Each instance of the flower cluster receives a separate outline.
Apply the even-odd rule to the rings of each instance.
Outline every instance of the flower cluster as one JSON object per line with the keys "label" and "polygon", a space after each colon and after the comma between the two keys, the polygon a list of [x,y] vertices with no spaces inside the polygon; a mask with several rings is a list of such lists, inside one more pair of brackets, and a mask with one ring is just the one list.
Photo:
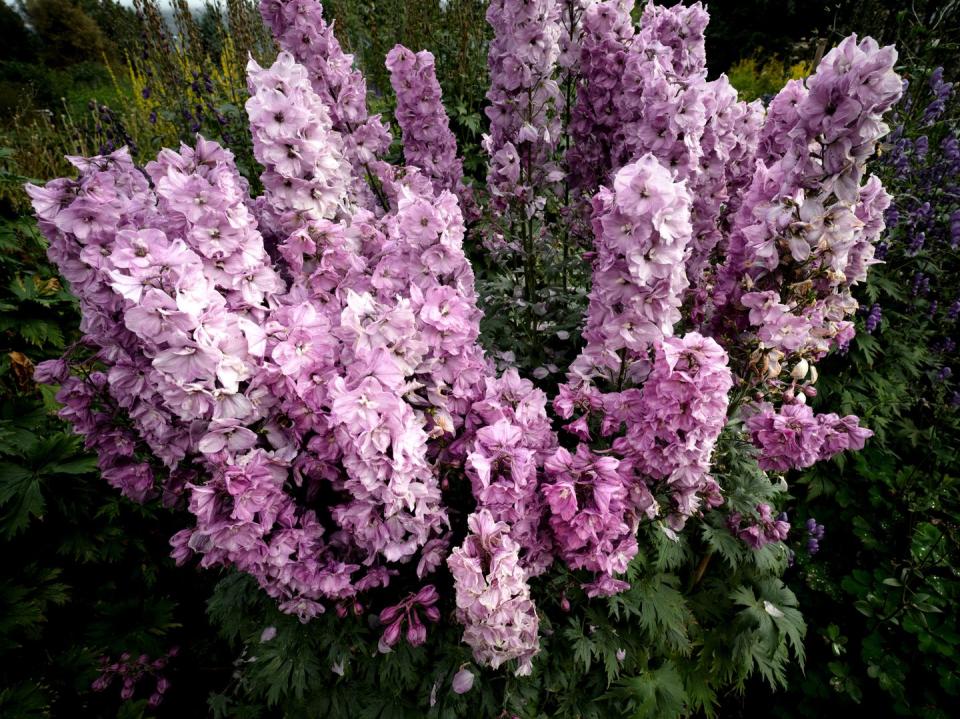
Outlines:
{"label": "flower cluster", "polygon": [[761,450],[759,462],[762,468],[775,471],[804,468],[831,457],[843,451],[862,449],[867,439],[873,434],[870,430],[860,427],[856,416],[840,417],[833,413],[815,415],[812,409],[803,402],[786,403],[776,411],[769,403],[755,406],[756,413],[747,418],[746,425],[756,446]]}
{"label": "flower cluster", "polygon": [[162,673],[169,661],[179,653],[178,647],[173,647],[163,656],[153,660],[145,653],[136,658],[127,652],[121,654],[117,661],[112,661],[107,655],[100,658],[100,674],[91,685],[95,691],[106,691],[116,678],[122,682],[120,697],[125,701],[132,699],[135,693],[137,685],[148,678],[154,680],[154,689],[146,703],[151,708],[156,708],[162,703],[164,696],[170,687],[170,682]]}
{"label": "flower cluster", "polygon": [[333,26],[324,19],[320,0],[263,0],[260,4],[261,15],[281,47],[306,69],[315,92],[327,108],[333,127],[343,138],[343,149],[353,169],[357,181],[351,186],[357,201],[368,207],[374,206],[376,191],[371,191],[364,178],[390,175],[388,166],[380,159],[389,147],[391,140],[389,131],[378,115],[368,115],[366,82],[361,72],[353,67],[353,56],[344,53],[335,35]]}
{"label": "flower cluster", "polygon": [[407,165],[419,168],[431,181],[436,192],[447,190],[457,195],[466,218],[471,219],[478,213],[473,204],[472,194],[464,184],[462,162],[457,156],[456,140],[449,126],[449,121],[441,101],[441,90],[436,74],[433,55],[426,50],[416,53],[398,44],[387,56],[386,63],[397,101],[394,115],[402,131],[404,158]]}
{"label": "flower cluster", "polygon": [[495,521],[487,510],[481,510],[468,518],[469,535],[462,546],[454,549],[446,561],[455,582],[457,619],[465,626],[463,640],[472,647],[477,661],[495,668],[514,658],[518,661],[517,675],[529,674],[532,670],[531,658],[539,651],[539,619],[531,599],[526,573],[519,561],[520,547],[511,539],[508,526],[504,523]]}
{"label": "flower cluster", "polygon": [[817,522],[815,518],[811,517],[806,521],[805,526],[808,536],[806,547],[808,552],[811,556],[819,553],[819,542],[822,541],[825,533],[825,526]]}
{"label": "flower cluster", "polygon": [[671,529],[680,530],[687,518],[700,509],[702,504],[717,506],[722,503],[719,485],[709,474],[713,449],[727,419],[728,395],[733,385],[727,354],[713,339],[692,331],[681,338],[667,338],[656,345],[652,369],[636,401],[627,400],[623,411],[628,430],[613,445],[647,481],[666,484],[673,502],[667,521]]}
{"label": "flower cluster", "polygon": [[523,547],[526,563],[532,572],[539,573],[550,563],[551,557],[539,527],[542,510],[536,453],[528,444],[522,428],[508,419],[499,419],[494,424],[483,427],[477,431],[473,450],[467,455],[464,469],[471,481],[473,492],[479,505],[488,510],[496,521],[506,522],[511,527],[511,536]]}
{"label": "flower cluster", "polygon": [[728,518],[728,525],[730,529],[736,536],[753,549],[760,549],[768,544],[785,541],[790,531],[790,525],[785,515],[780,515],[774,518],[771,507],[766,502],[756,506],[756,517],[752,518],[745,524],[745,518],[739,513],[733,513]]}
{"label": "flower cluster", "polygon": [[579,61],[584,69],[584,80],[571,116],[570,129],[574,142],[568,161],[572,173],[571,186],[592,193],[598,185],[605,184],[610,173],[649,152],[670,170],[675,180],[687,180],[691,198],[692,248],[684,259],[689,283],[698,286],[711,253],[723,237],[718,228],[724,211],[736,206],[738,191],[748,183],[763,111],[759,103],[742,103],[725,77],[706,82],[704,36],[708,16],[700,3],[664,8],[650,4],[645,8],[638,33],[631,22],[632,0],[606,0],[591,5],[585,12]]}
{"label": "flower cluster", "polygon": [[277,216],[274,223],[277,233],[290,235],[302,224],[316,222],[333,217],[345,202],[351,175],[345,170],[342,154],[341,136],[333,131],[327,108],[312,89],[305,69],[296,63],[290,54],[282,52],[273,66],[265,70],[251,61],[249,76],[250,99],[246,103],[253,139],[254,156],[265,169],[261,177],[269,210]]}
{"label": "flower cluster", "polygon": [[[571,568],[583,568],[595,574],[597,578],[584,586],[589,596],[605,596],[615,594],[629,587],[628,583],[615,579],[615,575],[624,574],[630,561],[638,552],[636,533],[640,519],[639,506],[645,503],[652,515],[654,509],[651,501],[644,502],[633,496],[633,483],[614,457],[597,455],[581,443],[574,454],[561,447],[545,463],[546,482],[543,487],[550,511],[550,526],[561,557]],[[637,491],[644,492],[643,485],[637,485]]]}
{"label": "flower cluster", "polygon": [[[725,428],[753,440],[760,468],[781,472],[862,447],[869,434],[853,416],[815,415],[805,401],[816,394],[816,361],[853,337],[851,290],[870,266],[890,201],[876,177],[863,182],[864,164],[885,128],[880,117],[901,93],[892,49],[850,38],[829,54],[810,81],[791,83],[765,110],[739,101],[725,78],[706,81],[703,6],[646,7],[639,29],[632,27],[630,0],[498,0],[491,4],[489,174],[483,212],[469,198],[429,54],[396,47],[388,57],[407,166],[393,167],[381,159],[391,138],[377,116],[368,115],[363,78],[343,53],[316,0],[263,0],[261,10],[283,49],[269,68],[249,62],[247,112],[264,192],[252,199],[229,151],[202,138],[139,169],[125,149],[90,159],[72,158],[79,177],[28,188],[51,254],[81,303],[83,339],[64,358],[38,365],[37,380],[60,385],[61,413],[97,453],[104,478],[137,502],[156,497],[186,507],[195,522],[170,539],[176,561],[234,567],[253,576],[283,610],[306,621],[332,607],[340,617],[366,612],[364,593],[385,597],[380,648],[422,644],[448,602],[478,663],[529,673],[539,646],[539,618],[529,584],[563,561],[590,596],[609,596],[629,587],[623,577],[640,549],[641,525],[654,524],[670,537],[725,503],[712,456]],[[472,268],[464,252],[466,210],[484,239],[498,233],[524,249],[525,298],[535,304],[539,238],[551,246],[578,233],[588,207],[592,215],[592,279],[581,350],[553,399],[514,368],[498,376],[479,344],[480,313]],[[761,503],[754,518],[730,517],[731,530],[753,547],[784,540],[790,525]],[[563,144],[558,65],[572,115]],[[459,672],[455,691],[469,691],[472,673]]]}
{"label": "flower cluster", "polygon": [[487,97],[490,104],[485,113],[490,121],[490,133],[484,139],[484,146],[491,158],[488,176],[488,190],[495,205],[503,210],[515,201],[532,208],[535,189],[545,182],[558,180],[563,175],[551,158],[560,134],[560,122],[557,112],[561,99],[558,84],[553,77],[560,51],[561,25],[557,0],[493,0],[487,11],[487,19],[494,32],[488,54],[491,84]]}
{"label": "flower cluster", "polygon": [[672,328],[680,319],[680,307],[687,280],[683,266],[683,258],[691,236],[690,197],[683,184],[673,181],[670,172],[649,154],[618,171],[610,189],[604,188],[594,198],[594,228],[596,252],[593,269],[593,284],[584,334],[587,346],[571,367],[571,373],[584,381],[596,376],[615,381],[625,359],[630,366],[657,340],[672,333]]}
{"label": "flower cluster", "polygon": [[[858,306],[850,295],[850,288],[865,278],[867,269],[874,260],[874,244],[884,228],[883,214],[891,200],[875,177],[861,186],[866,161],[887,129],[880,118],[900,96],[901,84],[892,68],[897,56],[892,48],[879,48],[873,40],[850,37],[829,53],[806,85],[789,84],[772,103],[758,151],[761,160],[733,223],[726,260],[717,277],[718,305],[734,304],[750,311],[745,323],[756,330],[762,351],[799,354],[816,361],[832,347],[846,345],[853,333],[852,323],[846,319]],[[728,322],[737,313],[726,312]],[[768,134],[778,140],[770,143]]]}
{"label": "flower cluster", "polygon": [[[327,203],[320,164],[342,173],[335,150],[338,140],[299,66],[285,53],[266,71],[251,63],[252,96],[248,107],[262,158],[284,141],[303,140],[302,163],[283,173],[266,161],[264,201],[253,206],[228,152],[201,139],[196,150],[166,151],[146,169],[152,188],[123,152],[80,165],[81,179],[32,190],[55,257],[67,273],[76,266],[73,288],[85,306],[85,343],[98,351],[93,360],[110,368],[71,378],[65,364],[42,368],[41,373],[63,379],[64,414],[96,444],[116,444],[100,453],[106,477],[136,499],[144,499],[152,489],[155,466],[139,459],[149,451],[169,470],[170,491],[185,490],[198,526],[174,536],[175,555],[181,561],[198,552],[206,564],[231,563],[256,576],[285,609],[306,619],[324,609],[320,599],[343,603],[361,591],[387,583],[392,571],[383,564],[408,562],[447,526],[437,474],[428,454],[430,438],[452,437],[480,392],[486,366],[476,341],[478,329],[472,274],[462,251],[463,222],[453,194],[434,194],[428,182],[414,172],[395,188],[396,208],[380,219],[359,207],[348,217],[341,198]],[[261,224],[288,235],[279,248],[297,279],[288,286],[269,266],[255,215]],[[326,494],[331,527],[294,498],[299,486],[310,496]],[[418,566],[421,575],[435,569],[443,558],[424,553]],[[124,429],[112,407],[128,411],[136,433]],[[108,190],[117,199],[97,209],[87,196],[109,199]],[[311,185],[304,195],[289,190],[299,179]],[[315,141],[313,161],[306,146]]]}

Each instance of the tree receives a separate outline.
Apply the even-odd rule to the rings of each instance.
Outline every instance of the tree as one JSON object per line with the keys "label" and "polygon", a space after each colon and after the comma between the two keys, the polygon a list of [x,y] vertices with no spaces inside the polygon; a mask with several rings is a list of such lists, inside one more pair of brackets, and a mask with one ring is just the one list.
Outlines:
{"label": "tree", "polygon": [[69,0],[22,0],[22,8],[37,37],[39,48],[39,55],[44,64],[53,67],[64,67],[80,62],[101,60],[107,47],[107,42],[103,32],[94,20],[78,6]]}

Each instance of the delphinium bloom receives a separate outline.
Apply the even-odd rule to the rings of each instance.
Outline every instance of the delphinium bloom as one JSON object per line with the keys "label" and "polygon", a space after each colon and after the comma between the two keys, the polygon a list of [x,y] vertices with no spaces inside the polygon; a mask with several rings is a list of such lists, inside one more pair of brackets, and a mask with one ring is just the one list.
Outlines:
{"label": "delphinium bloom", "polygon": [[490,121],[490,134],[484,139],[484,145],[491,158],[488,186],[492,199],[499,208],[505,208],[514,200],[531,207],[538,186],[547,181],[555,181],[558,170],[550,160],[559,137],[560,125],[556,110],[560,102],[559,88],[553,76],[559,53],[560,24],[557,0],[493,0],[487,11],[487,19],[494,32],[488,55],[491,85],[487,95],[490,105],[485,111]]}
{"label": "delphinium bloom", "polygon": [[468,517],[469,533],[462,546],[453,550],[446,562],[455,581],[457,618],[464,626],[463,641],[473,648],[475,660],[495,669],[506,661],[517,660],[516,675],[526,675],[532,671],[532,658],[539,650],[538,617],[530,597],[526,573],[519,562],[519,547],[510,537],[507,525],[494,520],[488,511],[482,510]]}
{"label": "delphinium bloom", "polygon": [[549,547],[541,536],[539,527],[542,511],[536,451],[527,446],[522,428],[506,419],[502,419],[477,431],[474,448],[466,457],[465,470],[471,482],[478,505],[490,511],[495,520],[505,522],[510,528],[511,537],[523,547],[525,564],[542,570],[542,566],[550,561]]}
{"label": "delphinium bloom", "polygon": [[[314,90],[328,110],[333,128],[342,136],[344,151],[353,169],[353,194],[360,204],[372,209],[376,201],[386,202],[377,183],[391,176],[390,168],[381,159],[391,143],[390,133],[378,115],[368,115],[366,82],[361,72],[353,67],[353,56],[344,53],[333,31],[333,26],[324,19],[320,0],[265,0],[260,3],[261,14],[282,49],[290,53],[307,71]],[[366,185],[372,183],[373,191]]]}
{"label": "delphinium bloom", "polygon": [[437,193],[445,189],[457,195],[466,218],[471,219],[476,213],[471,192],[463,183],[462,159],[458,158],[456,140],[449,126],[449,121],[441,100],[441,89],[436,76],[433,54],[425,50],[415,53],[400,44],[387,54],[386,63],[397,100],[397,106],[394,115],[402,131],[404,158],[407,165],[417,167],[430,179]]}
{"label": "delphinium bloom", "polygon": [[121,683],[120,696],[123,701],[130,701],[133,697],[139,684],[152,681],[154,688],[147,701],[147,707],[156,708],[161,704],[171,685],[170,680],[162,673],[166,668],[169,660],[177,656],[179,652],[179,647],[173,647],[165,655],[152,660],[147,654],[142,654],[135,658],[128,652],[122,653],[115,662],[106,656],[100,657],[99,664],[100,674],[90,687],[95,691],[105,691],[117,678]]}
{"label": "delphinium bloom", "polygon": [[816,415],[805,403],[786,404],[776,411],[770,404],[758,406],[756,413],[748,417],[746,423],[754,442],[761,450],[759,461],[761,468],[778,471],[808,467],[819,461],[829,458],[842,451],[862,449],[866,440],[873,434],[870,430],[859,427],[858,418],[852,415],[841,417],[833,413]]}
{"label": "delphinium bloom", "polygon": [[630,14],[634,4],[632,0],[603,0],[590,4],[583,12],[581,22],[581,35],[576,62],[581,79],[567,131],[571,136],[573,145],[567,156],[567,164],[570,169],[570,183],[573,188],[591,191],[604,181],[613,164],[612,151],[617,130],[623,121],[615,104],[622,90],[623,74],[634,29]]}
{"label": "delphinium bloom", "polygon": [[560,138],[562,97],[555,75],[560,51],[561,25],[557,0],[493,0],[487,10],[486,17],[493,30],[488,55],[490,82],[485,113],[491,124],[482,144],[489,157],[487,179],[489,208],[496,221],[484,229],[485,244],[506,266],[521,266],[523,299],[529,305],[536,302],[541,288],[540,258],[550,245],[551,236],[546,215],[547,196],[555,193],[564,174],[555,156]]}
{"label": "delphinium bloom", "polygon": [[[707,12],[699,2],[689,6],[678,5],[668,8],[647,4],[641,19],[640,31],[629,43],[621,91],[616,100],[617,114],[625,119],[619,130],[616,152],[624,163],[649,151],[673,172],[676,180],[686,180],[693,202],[691,213],[693,228],[692,250],[686,261],[688,281],[699,289],[708,258],[722,238],[717,228],[723,225],[722,213],[737,205],[738,192],[750,181],[757,134],[762,122],[762,107],[759,102],[750,103],[740,102],[725,76],[706,82],[704,31],[708,21]],[[696,297],[695,306],[704,302],[703,297]]]}
{"label": "delphinium bloom", "polygon": [[570,368],[573,382],[599,377],[613,383],[657,340],[672,333],[673,325],[680,320],[680,306],[687,283],[682,261],[691,236],[690,197],[682,183],[675,182],[668,171],[650,154],[618,171],[610,189],[602,188],[595,198],[593,224],[596,246],[591,293],[584,335],[588,345]]}
{"label": "delphinium bloom", "polygon": [[[727,257],[718,274],[715,323],[730,323],[718,335],[723,341],[747,327],[756,333],[760,382],[778,383],[779,368],[822,358],[832,347],[846,346],[855,331],[848,317],[858,309],[850,288],[864,279],[874,256],[874,245],[884,227],[883,214],[891,200],[874,177],[861,186],[866,160],[887,128],[879,118],[900,96],[901,84],[892,68],[897,56],[892,48],[879,48],[873,40],[850,37],[829,53],[806,85],[790,84],[772,104],[768,125],[761,135],[760,153],[770,157],[760,163],[732,225]],[[778,127],[790,140],[772,144],[770,127]],[[789,411],[805,415],[810,410],[798,408]],[[778,467],[785,462],[771,459]]]}
{"label": "delphinium bloom", "polygon": [[[778,289],[784,273],[793,272],[792,296],[780,293],[771,297],[770,306],[787,308],[772,315],[752,313],[749,324],[760,329],[768,323],[800,322],[791,352],[805,353],[813,360],[847,339],[852,325],[844,318],[857,308],[850,298],[850,287],[864,278],[889,200],[875,179],[860,187],[866,160],[887,128],[879,118],[900,96],[900,83],[892,68],[896,55],[891,48],[879,48],[870,38],[858,44],[853,36],[829,53],[806,87],[791,84],[773,102],[767,124],[787,129],[790,141],[768,151],[777,153],[758,168],[733,225],[727,259],[718,277],[718,307],[723,309],[756,293]],[[810,150],[810,142],[818,143],[821,151],[816,157]],[[816,292],[804,295],[807,284]]]}
{"label": "delphinium bloom", "polygon": [[[629,587],[627,583],[614,577],[626,572],[629,562],[636,556],[638,549],[636,536],[640,518],[638,503],[632,495],[634,482],[627,469],[621,468],[619,460],[613,457],[596,455],[581,443],[574,454],[561,447],[545,463],[546,480],[543,490],[550,512],[549,522],[559,555],[569,567],[593,572],[596,579],[584,586],[589,596],[604,596],[614,594]],[[656,511],[651,503],[647,507]]]}
{"label": "delphinium bloom", "polygon": [[669,528],[680,530],[688,518],[704,506],[718,506],[722,501],[718,484],[710,475],[712,451],[727,418],[728,394],[734,384],[726,352],[712,339],[692,332],[681,338],[664,338],[655,348],[653,367],[643,386],[638,400],[626,402],[625,409],[626,435],[614,441],[614,447],[654,489],[663,484],[672,500],[672,506],[665,508]]}
{"label": "delphinium bloom", "polygon": [[498,378],[488,377],[485,382],[484,396],[472,405],[467,421],[469,432],[465,433],[462,440],[469,448],[465,457],[464,468],[471,484],[478,507],[488,510],[495,521],[507,523],[512,538],[521,546],[521,560],[528,576],[536,576],[544,572],[553,561],[550,539],[542,525],[544,506],[540,481],[543,464],[557,446],[557,439],[546,411],[548,397],[528,380],[520,378],[516,370],[509,370]]}
{"label": "delphinium bloom", "polygon": [[720,241],[721,211],[736,206],[737,192],[749,182],[756,137],[763,117],[761,104],[741,102],[725,77],[706,82],[703,35],[708,16],[700,3],[666,9],[651,5],[644,10],[640,32],[635,32],[631,19],[631,0],[608,0],[592,4],[584,13],[580,57],[583,79],[569,126],[574,143],[568,157],[574,189],[591,192],[606,182],[610,173],[650,152],[672,172],[675,180],[686,180],[693,202],[690,213],[693,226],[692,250],[686,258],[688,281],[699,287],[710,254]]}
{"label": "delphinium bloom", "polygon": [[268,211],[277,216],[268,218],[279,234],[286,237],[305,224],[333,218],[345,203],[350,176],[343,159],[341,135],[333,130],[328,110],[311,88],[305,68],[295,62],[290,54],[283,51],[270,69],[260,68],[252,59],[248,68],[248,83],[251,96],[246,105],[253,137],[253,148],[256,159],[265,169],[261,176]]}

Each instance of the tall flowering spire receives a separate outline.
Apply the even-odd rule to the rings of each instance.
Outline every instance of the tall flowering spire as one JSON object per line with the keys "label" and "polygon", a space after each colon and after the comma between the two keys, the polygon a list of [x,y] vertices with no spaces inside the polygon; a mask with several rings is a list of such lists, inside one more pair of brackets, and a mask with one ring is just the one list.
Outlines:
{"label": "tall flowering spire", "polygon": [[571,366],[571,375],[577,381],[599,376],[613,382],[656,341],[671,334],[679,318],[683,291],[688,287],[682,261],[691,238],[690,210],[691,198],[683,183],[675,182],[668,170],[649,154],[618,171],[611,189],[602,188],[593,200],[596,249],[592,286],[584,336],[588,345]]}
{"label": "tall flowering spire", "polygon": [[[900,97],[901,83],[892,68],[897,56],[892,47],[880,48],[871,38],[858,43],[854,35],[830,52],[805,87],[790,83],[772,103],[767,125],[761,133],[759,153],[770,160],[759,164],[733,223],[726,260],[718,275],[718,306],[748,312],[747,322],[759,332],[764,348],[819,359],[833,346],[843,345],[851,338],[852,324],[845,318],[857,308],[849,293],[851,286],[865,277],[865,270],[873,256],[873,243],[882,229],[882,214],[890,200],[874,179],[861,188],[866,161],[887,129],[879,118]],[[792,278],[786,293],[779,287],[785,274]]]}
{"label": "tall flowering spire", "polygon": [[299,224],[333,218],[346,201],[349,176],[344,171],[341,136],[333,130],[327,108],[313,91],[304,67],[296,63],[289,53],[281,52],[275,64],[268,69],[262,69],[252,58],[248,65],[248,80],[251,96],[246,105],[252,131],[254,156],[265,169],[261,177],[265,190],[266,202],[278,228],[291,233]]}
{"label": "tall flowering spire", "polygon": [[621,167],[650,153],[672,172],[675,180],[686,180],[693,202],[691,211],[694,233],[685,267],[691,285],[700,288],[710,255],[723,238],[720,229],[722,208],[736,204],[739,191],[749,180],[762,114],[762,104],[740,102],[725,76],[708,83],[705,78],[704,30],[709,16],[699,3],[667,9],[650,4],[645,9],[638,33],[631,22],[632,0],[605,0],[589,5],[584,14],[579,56],[582,80],[568,128],[574,143],[568,155],[572,188],[588,193],[607,183]]}
{"label": "tall flowering spire", "polygon": [[[821,359],[831,348],[844,346],[853,338],[853,323],[848,319],[858,307],[850,292],[853,285],[863,280],[874,255],[874,245],[883,227],[883,214],[890,201],[876,177],[862,184],[866,162],[887,129],[880,116],[899,99],[903,87],[893,68],[897,54],[892,47],[880,48],[874,40],[849,37],[827,55],[805,87],[792,82],[774,100],[757,149],[761,159],[732,224],[725,263],[718,271],[715,324],[727,323],[721,335],[728,343],[748,328],[754,335],[757,347],[753,357],[756,373],[775,382],[783,366],[792,366],[790,387],[783,394],[788,404],[805,401],[809,363]],[[756,431],[753,438],[764,447],[772,444]],[[781,411],[810,412],[802,407],[792,410],[786,406]],[[769,418],[772,410],[766,409],[760,415]],[[857,439],[847,446],[863,444]]]}
{"label": "tall flowering spire", "polygon": [[631,15],[634,0],[602,0],[591,5],[582,13],[582,29],[576,66],[582,79],[567,129],[574,143],[567,157],[571,185],[574,189],[590,192],[607,181],[606,174],[615,169],[613,153],[616,134],[624,119],[616,105],[623,88],[622,82],[631,41],[635,33]]}
{"label": "tall flowering spire", "polygon": [[466,217],[470,218],[477,212],[471,191],[463,184],[462,160],[457,157],[457,142],[449,126],[449,121],[442,103],[441,89],[436,77],[433,54],[425,50],[416,53],[398,44],[387,54],[386,65],[391,75],[391,84],[396,94],[397,106],[394,114],[402,132],[405,163],[417,167],[430,179],[436,192],[447,190],[457,195]]}
{"label": "tall flowering spire", "polygon": [[560,133],[560,122],[556,112],[561,100],[559,88],[553,76],[560,50],[561,28],[557,0],[492,0],[486,17],[494,32],[488,55],[491,85],[487,95],[490,105],[486,110],[490,123],[490,134],[484,139],[484,145],[491,158],[488,176],[488,186],[498,207],[505,207],[514,201],[529,205],[543,182],[558,180],[559,170],[551,161]]}
{"label": "tall flowering spire", "polygon": [[313,89],[327,108],[333,129],[343,137],[343,152],[352,165],[355,179],[353,190],[361,204],[372,208],[377,200],[382,204],[387,202],[378,184],[390,176],[389,168],[381,159],[391,143],[389,130],[378,115],[370,115],[367,106],[366,82],[361,72],[354,68],[354,56],[344,53],[334,33],[334,27],[324,19],[322,4],[317,0],[260,0],[260,12],[280,46],[307,70]]}

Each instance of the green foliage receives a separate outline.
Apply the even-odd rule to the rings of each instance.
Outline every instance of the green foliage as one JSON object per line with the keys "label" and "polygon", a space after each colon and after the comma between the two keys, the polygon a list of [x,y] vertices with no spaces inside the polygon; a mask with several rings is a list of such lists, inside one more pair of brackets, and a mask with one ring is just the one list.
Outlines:
{"label": "green foliage", "polygon": [[47,66],[66,66],[79,62],[100,60],[107,48],[107,42],[101,29],[93,19],[76,4],[70,0],[24,0],[22,4],[23,9],[37,38],[40,57]]}
{"label": "green foliage", "polygon": [[813,69],[809,61],[801,61],[788,65],[783,60],[776,56],[763,57],[758,50],[754,55],[741,59],[731,67],[727,74],[732,86],[737,89],[740,99],[749,101],[774,95],[790,80],[806,78]]}

